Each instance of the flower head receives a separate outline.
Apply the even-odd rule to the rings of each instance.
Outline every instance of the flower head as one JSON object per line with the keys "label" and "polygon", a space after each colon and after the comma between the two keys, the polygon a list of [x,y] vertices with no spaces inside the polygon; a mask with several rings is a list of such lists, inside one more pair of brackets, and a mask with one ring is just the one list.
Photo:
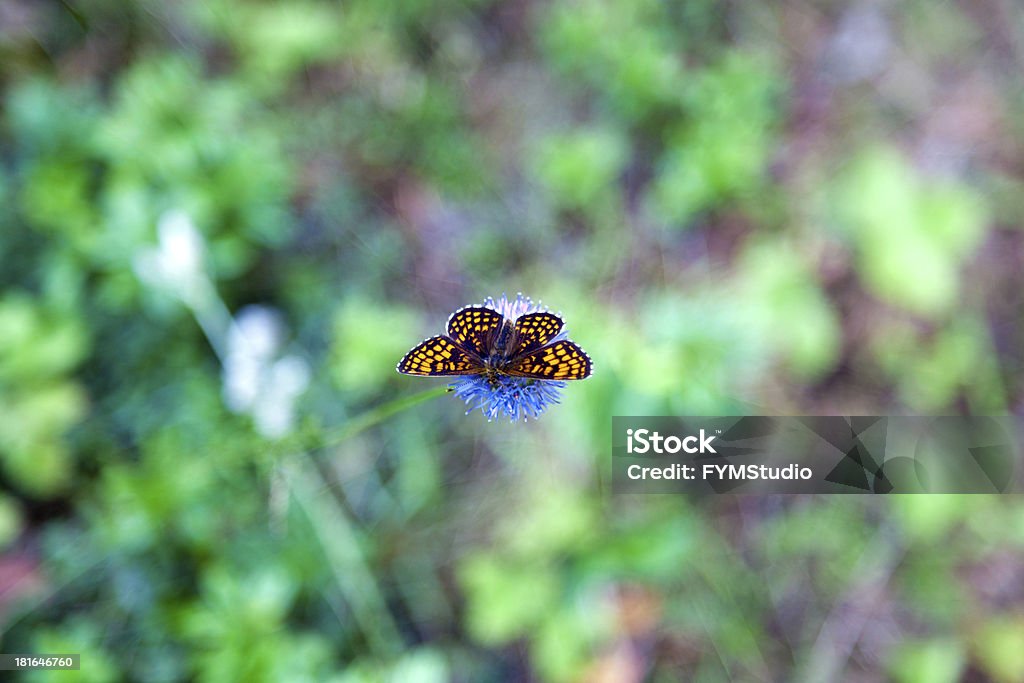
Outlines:
{"label": "flower head", "polygon": [[491,421],[504,414],[513,422],[526,419],[530,417],[537,419],[549,405],[560,403],[560,392],[566,383],[562,381],[539,380],[503,375],[496,376],[492,382],[483,375],[469,375],[449,384],[456,396],[463,400],[470,406],[467,414],[478,408]]}
{"label": "flower head", "polygon": [[504,293],[500,298],[496,300],[492,297],[487,297],[484,301],[484,306],[496,311],[508,320],[513,321],[526,314],[545,309],[544,307],[534,303],[530,297],[524,296],[520,291],[514,300],[509,300]]}
{"label": "flower head", "polygon": [[293,429],[295,404],[310,382],[309,364],[297,355],[281,355],[286,330],[280,314],[275,310],[266,306],[250,305],[239,311],[228,332],[223,372],[223,395],[228,408],[234,412],[251,414],[258,433],[271,438],[280,438]]}
{"label": "flower head", "polygon": [[133,258],[133,267],[138,277],[149,285],[175,294],[187,304],[195,302],[199,293],[207,283],[207,275],[204,269],[204,255],[205,245],[203,237],[188,214],[177,210],[167,212],[160,217],[157,227],[158,243],[157,247],[141,249]]}
{"label": "flower head", "polygon": [[[491,421],[504,414],[512,421],[526,420],[530,417],[537,419],[549,405],[560,403],[560,391],[566,386],[564,381],[544,380],[500,374],[490,377],[482,373],[461,377],[449,385],[457,396],[470,406],[467,414],[478,408]],[[504,294],[498,300],[488,297],[484,302],[484,306],[498,312],[508,320],[513,321],[523,315],[545,309],[520,293],[511,301]],[[565,338],[566,334],[564,330],[551,342]]]}

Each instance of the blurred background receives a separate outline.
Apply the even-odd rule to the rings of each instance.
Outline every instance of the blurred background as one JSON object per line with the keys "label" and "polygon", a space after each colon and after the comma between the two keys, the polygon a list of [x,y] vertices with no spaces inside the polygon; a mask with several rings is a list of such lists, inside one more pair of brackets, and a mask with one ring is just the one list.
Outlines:
{"label": "blurred background", "polygon": [[[83,653],[81,672],[34,672],[30,681],[704,681],[1024,681],[1024,504],[1018,496],[614,497],[607,492],[612,414],[1021,414],[1024,388],[1024,7],[1010,0],[943,0],[726,2],[631,0],[249,1],[0,0],[0,652]],[[519,290],[560,311],[598,370],[535,423],[488,422],[449,395],[387,414],[410,395],[444,382],[397,375],[395,362],[458,307]]]}

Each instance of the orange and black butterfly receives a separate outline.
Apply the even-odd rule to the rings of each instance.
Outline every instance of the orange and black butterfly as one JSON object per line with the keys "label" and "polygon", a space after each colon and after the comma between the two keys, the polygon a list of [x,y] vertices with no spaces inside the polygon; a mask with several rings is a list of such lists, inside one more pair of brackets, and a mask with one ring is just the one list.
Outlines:
{"label": "orange and black butterfly", "polygon": [[558,315],[545,311],[526,313],[513,320],[490,308],[479,306],[467,306],[451,314],[447,324],[447,334],[426,339],[407,353],[396,367],[399,373],[421,376],[483,375],[493,383],[499,375],[546,380],[578,380],[587,378],[592,372],[592,361],[583,349],[562,335],[564,323]]}

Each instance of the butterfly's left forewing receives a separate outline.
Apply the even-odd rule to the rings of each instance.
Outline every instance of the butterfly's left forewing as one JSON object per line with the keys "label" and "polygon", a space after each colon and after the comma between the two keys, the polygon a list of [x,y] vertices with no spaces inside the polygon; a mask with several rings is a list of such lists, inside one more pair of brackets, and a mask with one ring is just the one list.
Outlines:
{"label": "butterfly's left forewing", "polygon": [[462,349],[446,336],[440,335],[425,340],[408,352],[398,364],[397,369],[399,373],[420,376],[443,376],[475,374],[484,371],[480,361]]}
{"label": "butterfly's left forewing", "polygon": [[588,378],[592,370],[592,361],[580,346],[569,340],[562,340],[533,351],[515,360],[502,370],[506,374],[516,376],[547,380],[576,380]]}
{"label": "butterfly's left forewing", "polygon": [[550,343],[562,330],[564,323],[559,316],[547,311],[539,311],[525,314],[516,319],[514,323],[514,329],[516,344],[513,357],[519,357],[524,356]]}

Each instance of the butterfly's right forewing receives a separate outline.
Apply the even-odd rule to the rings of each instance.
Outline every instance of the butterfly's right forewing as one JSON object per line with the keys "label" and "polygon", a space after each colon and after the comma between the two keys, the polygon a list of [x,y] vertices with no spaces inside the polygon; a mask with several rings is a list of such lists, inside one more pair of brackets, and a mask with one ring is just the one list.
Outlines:
{"label": "butterfly's right forewing", "polygon": [[504,317],[499,313],[486,307],[468,306],[457,311],[450,317],[447,325],[448,337],[463,349],[481,358],[485,358],[490,354],[491,348],[505,321]]}

